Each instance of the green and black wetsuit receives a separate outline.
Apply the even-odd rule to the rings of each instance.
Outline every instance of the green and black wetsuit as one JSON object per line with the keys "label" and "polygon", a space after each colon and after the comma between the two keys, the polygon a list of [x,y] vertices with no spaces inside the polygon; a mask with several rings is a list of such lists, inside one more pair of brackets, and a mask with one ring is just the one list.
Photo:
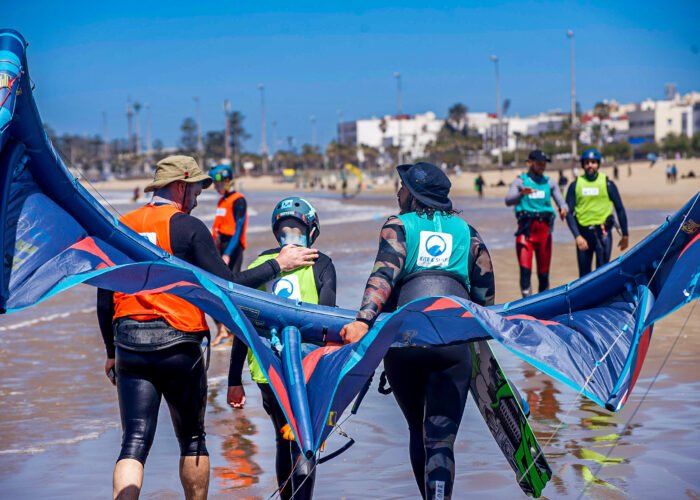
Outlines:
{"label": "green and black wetsuit", "polygon": [[[390,218],[382,228],[379,249],[373,272],[369,279],[357,319],[371,325],[387,304],[394,302],[399,306],[420,297],[435,295],[455,295],[465,297],[481,305],[492,305],[495,291],[491,258],[478,233],[460,218],[436,212],[432,217],[410,213]],[[386,374],[409,428],[411,465],[421,494],[424,498],[451,498],[455,467],[453,447],[466,402],[471,374],[470,356],[467,342],[448,346],[391,348],[384,360]]]}

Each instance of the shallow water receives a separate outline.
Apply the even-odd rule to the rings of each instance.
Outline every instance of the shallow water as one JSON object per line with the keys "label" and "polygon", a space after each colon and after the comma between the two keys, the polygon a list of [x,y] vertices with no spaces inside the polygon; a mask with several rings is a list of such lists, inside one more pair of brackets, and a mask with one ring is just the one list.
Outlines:
{"label": "shallow water", "polygon": [[[34,308],[0,318],[0,490],[6,498],[43,498],[109,497],[112,467],[118,454],[121,431],[115,390],[103,375],[104,351],[94,315],[94,288],[80,285]],[[640,407],[639,403],[691,309],[686,307],[658,325],[645,367],[630,402],[619,414],[609,414],[495,346],[504,369],[527,398],[532,409],[531,422],[555,474],[544,493],[550,498],[587,496],[612,498],[633,497],[694,497],[700,492],[700,416],[697,410],[700,399],[700,308],[695,310],[665,368]],[[342,427],[357,443],[348,452],[320,468],[316,489],[318,498],[401,498],[418,496],[407,457],[407,429],[393,397],[380,395],[373,388],[364,400],[360,412]],[[231,411],[225,404],[228,349],[214,351],[209,376],[210,389],[207,416],[208,445],[212,462],[211,496],[215,498],[267,497],[275,491],[274,448],[271,424],[261,407],[259,392],[253,384],[246,385],[248,401],[245,411]],[[322,233],[317,246],[334,259],[338,272],[338,302],[341,307],[357,308],[375,254],[379,227],[395,207],[394,197],[370,196],[345,202],[333,196],[307,196],[321,214]],[[468,404],[456,446],[457,472],[455,498],[488,494],[500,497],[518,495],[520,491],[511,472],[473,404]],[[167,411],[163,406],[156,439],[147,466],[144,498],[181,498],[177,473],[178,450]],[[495,199],[456,198],[456,203],[473,226],[477,227],[498,260],[510,256],[514,224],[511,210]],[[272,205],[284,195],[276,193],[255,193],[247,196],[251,207],[249,248],[244,259],[249,262],[259,251],[275,244],[268,230]],[[665,213],[648,210],[629,212],[631,227],[653,227],[664,220]],[[104,195],[121,214],[135,207],[126,192],[110,192]],[[194,213],[209,223],[217,197],[208,192]],[[555,228],[555,241],[570,242],[569,232],[560,221]],[[334,435],[327,444],[330,451],[343,444],[344,439]]]}

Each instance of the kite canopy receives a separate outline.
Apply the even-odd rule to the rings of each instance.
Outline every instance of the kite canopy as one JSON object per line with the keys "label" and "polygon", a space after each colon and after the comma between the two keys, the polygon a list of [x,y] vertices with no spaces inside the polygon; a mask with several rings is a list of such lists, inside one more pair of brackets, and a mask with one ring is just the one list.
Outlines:
{"label": "kite canopy", "polygon": [[[516,302],[485,308],[455,297],[421,298],[388,315],[383,315],[361,342],[350,345],[327,345],[302,358],[297,349],[300,336],[310,339],[338,341],[340,328],[355,317],[354,311],[298,303],[229,283],[165,252],[117,221],[73,177],[48,139],[34,101],[26,62],[26,42],[17,31],[0,29],[0,246],[4,255],[0,263],[0,312],[12,312],[38,303],[78,283],[133,294],[166,291],[186,299],[227,326],[252,349],[270,383],[304,453],[316,453],[346,407],[361,390],[391,345],[440,345],[478,339],[495,339],[521,358],[613,411],[622,407],[634,385],[647,352],[654,322],[700,295],[700,206],[697,194],[682,209],[623,257],[570,284]],[[285,331],[286,351],[280,360],[262,340],[254,327]]]}

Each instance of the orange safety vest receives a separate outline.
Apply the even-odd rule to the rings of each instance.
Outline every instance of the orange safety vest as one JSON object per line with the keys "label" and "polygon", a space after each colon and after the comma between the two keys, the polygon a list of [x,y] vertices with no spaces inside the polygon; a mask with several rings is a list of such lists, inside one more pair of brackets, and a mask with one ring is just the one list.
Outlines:
{"label": "orange safety vest", "polygon": [[[236,222],[233,211],[233,207],[236,201],[245,198],[240,192],[235,192],[230,195],[221,197],[218,203],[215,217],[212,228],[212,234],[215,242],[219,234],[225,235],[229,237],[233,236],[236,231]],[[246,235],[248,221],[247,210],[244,223],[240,239],[240,244],[243,249],[247,248]]]}
{"label": "orange safety vest", "polygon": [[[208,331],[208,326],[203,312],[192,304],[174,295],[165,293],[153,294],[131,295],[114,292],[115,319],[127,316],[137,320],[150,320],[158,317],[162,318],[172,327],[179,330],[189,332],[197,332]],[[172,250],[170,238],[170,221],[173,215],[182,212],[172,205],[155,205],[149,204],[120,217],[120,222],[142,235],[161,248],[171,254]]]}

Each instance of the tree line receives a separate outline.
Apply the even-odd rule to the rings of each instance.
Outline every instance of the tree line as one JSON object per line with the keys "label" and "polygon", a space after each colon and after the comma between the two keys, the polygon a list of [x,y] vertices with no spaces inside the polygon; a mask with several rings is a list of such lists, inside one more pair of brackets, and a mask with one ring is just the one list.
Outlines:
{"label": "tree line", "polygon": [[[211,130],[202,134],[203,151],[198,150],[198,133],[196,121],[191,117],[186,117],[180,127],[180,138],[176,148],[166,150],[159,139],[154,140],[150,151],[143,150],[139,156],[133,155],[133,142],[123,138],[115,139],[106,144],[100,135],[56,134],[50,126],[45,125],[47,134],[67,164],[79,168],[103,171],[107,168],[117,175],[132,175],[136,172],[146,174],[145,164],[152,164],[166,154],[175,153],[193,155],[209,167],[226,157],[225,130]],[[317,146],[306,143],[297,148],[292,137],[288,137],[285,146],[275,150],[268,162],[268,172],[278,172],[285,168],[304,169],[341,168],[347,162],[372,171],[395,166],[399,160],[398,146],[387,146],[382,152],[377,148],[365,145],[358,146],[332,141],[322,150]],[[485,137],[468,122],[468,107],[460,102],[448,108],[446,120],[434,141],[427,145],[424,158],[403,158],[404,161],[429,161],[439,165],[444,163],[450,166],[481,164],[497,161],[487,152],[496,146],[494,137]],[[535,135],[515,133],[516,145],[515,151],[504,151],[503,158],[505,166],[522,164],[530,150],[537,148],[552,156],[571,153],[571,119],[567,116],[558,128]],[[259,172],[264,163],[261,155],[245,150],[245,144],[251,137],[244,125],[245,117],[239,110],[229,113],[229,142],[232,166],[237,169],[251,162]],[[644,143],[637,150],[637,155],[658,154],[692,156],[700,156],[700,132],[690,136],[671,134],[658,143]],[[607,158],[618,160],[632,158],[633,148],[626,140],[611,142],[616,135],[616,130],[604,130],[598,123],[591,127],[591,140]],[[603,118],[610,115],[606,105],[599,102],[594,108],[594,113]],[[579,152],[592,145],[578,143]]]}

